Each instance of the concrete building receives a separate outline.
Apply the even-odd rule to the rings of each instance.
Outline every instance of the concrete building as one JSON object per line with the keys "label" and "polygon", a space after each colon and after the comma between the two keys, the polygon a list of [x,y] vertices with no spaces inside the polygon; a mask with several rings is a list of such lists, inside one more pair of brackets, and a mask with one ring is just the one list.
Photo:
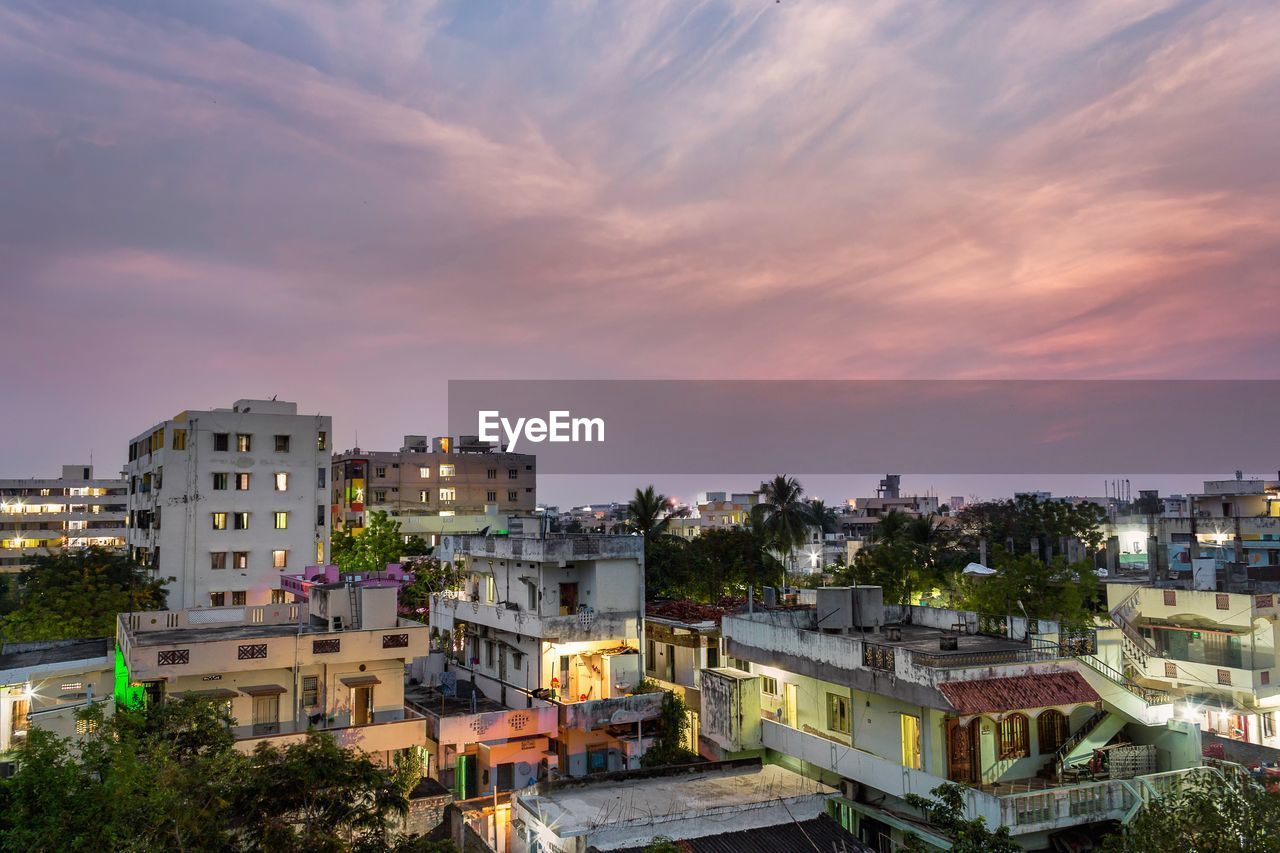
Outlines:
{"label": "concrete building", "polygon": [[650,738],[643,733],[643,722],[657,718],[662,694],[629,695],[641,680],[642,611],[644,598],[643,543],[639,536],[553,535],[542,537],[444,536],[438,556],[469,573],[463,592],[434,596],[430,623],[451,656],[449,675],[474,687],[480,694],[508,708],[532,708],[536,699],[554,704],[559,715],[558,764],[561,772],[574,775],[636,767]]}
{"label": "concrete building", "polygon": [[1169,693],[1175,700],[1176,713],[1199,724],[1204,732],[1231,739],[1280,749],[1280,600],[1280,596],[1272,593],[1249,595],[1109,583],[1106,591],[1111,618],[1123,634],[1123,669],[1143,684]]}
{"label": "concrete building", "polygon": [[434,545],[444,533],[463,533],[505,529],[510,516],[532,513],[536,506],[536,459],[532,454],[508,453],[468,435],[459,438],[407,435],[399,451],[364,451],[356,447],[332,457],[332,524],[335,530],[359,530],[366,524],[369,513],[382,510],[400,522],[403,536],[420,535]]}
{"label": "concrete building", "polygon": [[965,815],[1009,826],[1016,840],[1029,849],[1045,849],[1060,831],[1107,821],[1128,821],[1148,798],[1187,774],[1200,771],[1200,736],[1195,724],[1176,717],[1171,697],[1123,677],[1119,629],[1067,633],[1054,623],[933,608],[881,604],[879,587],[818,589],[816,607],[726,616],[722,622],[727,654],[739,663],[701,673],[702,739],[707,750],[726,756],[763,751],[767,758],[839,788],[840,821],[876,850],[913,832],[945,850],[948,842],[915,822],[903,799],[910,793],[924,795],[947,780],[965,786]]}
{"label": "concrete building", "polygon": [[657,837],[667,838],[694,852],[732,850],[741,853],[774,853],[793,850],[852,851],[864,850],[827,815],[834,789],[782,767],[749,760],[614,774],[607,778],[542,783],[513,797],[509,850],[517,853],[587,853],[591,851],[644,851]]}
{"label": "concrete building", "polygon": [[4,771],[9,751],[24,740],[31,728],[40,727],[63,737],[74,737],[88,733],[89,723],[77,720],[77,715],[93,704],[103,705],[106,714],[112,713],[112,652],[110,638],[98,638],[4,644],[0,649],[0,775],[6,775]]}
{"label": "concrete building", "polygon": [[183,412],[136,437],[129,445],[127,543],[134,557],[162,577],[171,577],[168,603],[172,607],[237,606],[283,601],[278,578],[289,569],[327,562],[329,537],[328,489],[331,418],[321,415],[299,415],[295,403],[271,400],[238,400],[231,408]]}
{"label": "concrete building", "polygon": [[358,748],[387,764],[395,752],[423,744],[425,733],[424,717],[404,705],[405,668],[412,659],[428,652],[428,628],[421,623],[396,616],[396,589],[333,584],[311,588],[308,602],[120,614],[117,629],[116,700],[121,703],[158,702],[169,696],[191,694],[225,700],[235,721],[236,748],[250,752],[261,742],[285,743],[301,741],[310,727],[332,734],[340,745]]}
{"label": "concrete building", "polygon": [[125,544],[126,482],[123,478],[95,478],[92,465],[63,465],[61,477],[45,479],[0,479],[0,572],[17,572],[28,566],[33,556],[64,550],[94,546],[122,550]]}

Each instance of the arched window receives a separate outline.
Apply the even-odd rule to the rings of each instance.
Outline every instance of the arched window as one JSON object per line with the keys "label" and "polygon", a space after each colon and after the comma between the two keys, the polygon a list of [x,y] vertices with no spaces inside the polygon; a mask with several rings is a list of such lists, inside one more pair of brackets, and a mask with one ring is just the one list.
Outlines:
{"label": "arched window", "polygon": [[1051,709],[1041,713],[1037,719],[1038,729],[1039,750],[1040,754],[1054,754],[1066,740],[1069,734],[1069,726],[1067,718],[1059,711]]}
{"label": "arched window", "polygon": [[1029,755],[1029,733],[1028,718],[1024,714],[1017,713],[1007,716],[999,722],[999,760],[1025,757]]}

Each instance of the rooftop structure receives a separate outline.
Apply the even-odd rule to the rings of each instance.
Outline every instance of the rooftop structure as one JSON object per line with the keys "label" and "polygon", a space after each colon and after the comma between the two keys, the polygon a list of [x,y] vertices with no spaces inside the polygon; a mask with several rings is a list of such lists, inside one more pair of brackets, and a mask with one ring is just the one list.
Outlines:
{"label": "rooftop structure", "polygon": [[94,638],[5,644],[0,649],[0,764],[5,753],[22,741],[33,726],[44,728],[64,737],[70,737],[87,732],[85,724],[78,723],[75,715],[93,703],[111,699],[112,651],[110,638]]}

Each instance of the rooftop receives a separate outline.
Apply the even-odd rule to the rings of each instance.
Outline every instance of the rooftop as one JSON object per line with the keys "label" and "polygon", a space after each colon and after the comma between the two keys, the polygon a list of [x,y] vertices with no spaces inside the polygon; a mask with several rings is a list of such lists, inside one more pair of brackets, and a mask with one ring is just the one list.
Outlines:
{"label": "rooftop", "polygon": [[406,685],[404,695],[405,702],[421,712],[434,716],[447,717],[509,710],[508,706],[478,694],[474,698],[453,696],[446,696],[436,688],[419,685]]}
{"label": "rooftop", "polygon": [[111,638],[92,638],[22,643],[7,643],[0,647],[0,671],[16,670],[62,663],[105,659],[111,651]]}
{"label": "rooftop", "polygon": [[[859,841],[827,815],[823,814],[813,819],[750,829],[746,829],[679,840],[680,849],[689,853],[772,853],[797,850],[841,851],[841,853],[874,853],[873,849]],[[644,853],[648,845],[613,849],[610,853]],[[588,852],[602,849],[592,846]]]}

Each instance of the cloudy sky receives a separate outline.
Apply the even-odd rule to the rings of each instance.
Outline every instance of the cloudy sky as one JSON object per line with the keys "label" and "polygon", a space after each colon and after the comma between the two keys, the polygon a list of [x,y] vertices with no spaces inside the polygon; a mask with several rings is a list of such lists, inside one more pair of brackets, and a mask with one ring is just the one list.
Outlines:
{"label": "cloudy sky", "polygon": [[109,469],[122,462],[128,438],[178,411],[273,394],[334,415],[338,444],[395,447],[404,432],[444,432],[444,383],[451,378],[1278,377],[1280,288],[1280,3],[1245,0],[1214,2],[693,2],[416,3],[214,2],[29,3],[0,1],[0,281],[5,351],[0,476],[37,476],[89,453]]}

